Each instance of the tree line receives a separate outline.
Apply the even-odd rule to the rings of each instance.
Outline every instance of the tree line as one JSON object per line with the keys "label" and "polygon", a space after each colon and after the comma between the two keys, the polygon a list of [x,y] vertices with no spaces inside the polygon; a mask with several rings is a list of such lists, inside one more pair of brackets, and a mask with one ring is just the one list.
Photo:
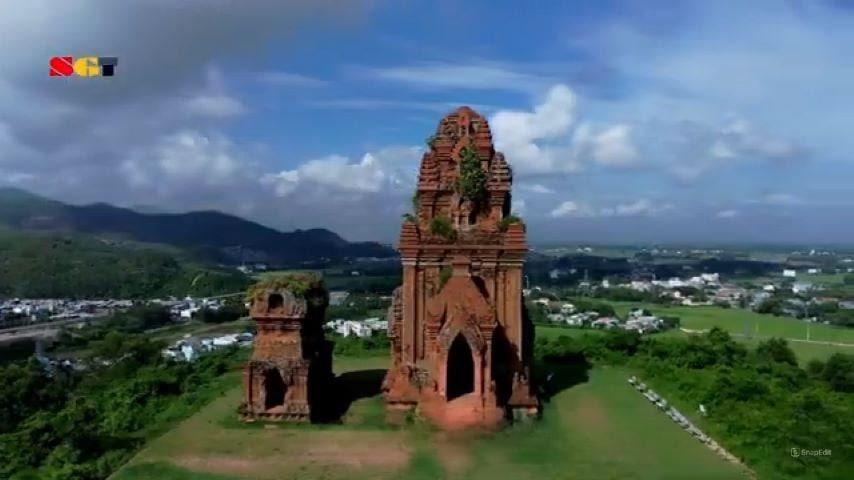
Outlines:
{"label": "tree line", "polygon": [[[703,428],[728,449],[757,471],[762,478],[789,479],[847,479],[854,467],[854,355],[836,353],[825,362],[813,360],[804,369],[798,366],[794,353],[783,339],[770,339],[751,349],[733,340],[727,332],[714,327],[708,334],[679,338],[652,338],[622,331],[576,337],[538,338],[535,350],[542,374],[561,367],[594,364],[622,365],[639,372],[643,379],[670,398],[676,398],[692,406],[702,404],[709,410]],[[830,456],[791,456],[791,448],[831,449]]]}

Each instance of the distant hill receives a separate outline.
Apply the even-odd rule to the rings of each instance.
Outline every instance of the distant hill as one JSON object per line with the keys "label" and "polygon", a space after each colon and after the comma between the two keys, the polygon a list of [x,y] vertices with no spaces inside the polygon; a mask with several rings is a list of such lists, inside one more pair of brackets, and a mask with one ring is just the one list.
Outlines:
{"label": "distant hill", "polygon": [[66,204],[14,188],[0,188],[0,224],[15,229],[58,232],[73,232],[115,236],[140,242],[163,244],[178,247],[206,259],[227,264],[237,264],[243,262],[259,262],[278,265],[309,261],[334,260],[363,257],[390,257],[396,255],[393,249],[374,242],[348,242],[333,232],[323,229],[298,230],[286,233],[234,216],[215,211],[202,211],[177,214],[143,213],[102,203],[80,206]]}
{"label": "distant hill", "polygon": [[187,295],[204,296],[243,291],[252,280],[235,269],[214,267],[187,259],[185,255],[170,247],[160,247],[129,242],[98,239],[86,234],[0,230],[0,297],[45,298],[145,298],[172,296],[183,297]]}

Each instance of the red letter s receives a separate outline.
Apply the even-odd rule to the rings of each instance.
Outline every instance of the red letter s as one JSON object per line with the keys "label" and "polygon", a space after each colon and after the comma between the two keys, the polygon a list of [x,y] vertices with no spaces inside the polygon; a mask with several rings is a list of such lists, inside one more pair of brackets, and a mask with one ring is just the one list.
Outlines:
{"label": "red letter s", "polygon": [[74,74],[73,63],[73,58],[69,55],[64,57],[52,57],[49,62],[50,68],[49,76],[70,76]]}

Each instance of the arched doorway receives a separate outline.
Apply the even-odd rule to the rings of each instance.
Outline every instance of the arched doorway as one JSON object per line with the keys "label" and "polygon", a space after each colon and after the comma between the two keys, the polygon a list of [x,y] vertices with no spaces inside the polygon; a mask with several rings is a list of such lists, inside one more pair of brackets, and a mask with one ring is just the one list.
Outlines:
{"label": "arched doorway", "polygon": [[503,327],[498,326],[493,334],[491,350],[491,377],[495,384],[495,390],[497,403],[500,407],[506,405],[512,393],[512,372],[514,352],[504,333]]}
{"label": "arched doorway", "polygon": [[284,399],[287,387],[284,383],[278,369],[271,369],[266,371],[264,380],[265,396],[265,408],[268,410],[275,407],[284,405]]}
{"label": "arched doorway", "polygon": [[472,352],[467,341],[462,334],[458,334],[451,346],[448,355],[446,370],[447,374],[446,387],[446,392],[447,400],[449,401],[474,391],[474,364]]}
{"label": "arched doorway", "polygon": [[284,303],[283,295],[277,293],[273,293],[268,298],[268,310],[273,311],[278,309],[282,307]]}

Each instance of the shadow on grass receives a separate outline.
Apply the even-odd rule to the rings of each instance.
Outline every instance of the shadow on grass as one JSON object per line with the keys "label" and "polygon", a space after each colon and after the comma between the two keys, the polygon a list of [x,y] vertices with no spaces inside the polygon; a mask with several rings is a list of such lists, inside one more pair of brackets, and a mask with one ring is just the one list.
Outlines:
{"label": "shadow on grass", "polygon": [[317,392],[311,407],[312,411],[310,423],[256,421],[246,422],[232,410],[218,422],[225,428],[245,428],[252,429],[277,428],[318,429],[336,428],[344,423],[345,418],[352,409],[353,403],[363,399],[369,399],[373,401],[364,402],[359,406],[357,414],[359,421],[352,422],[348,420],[348,428],[390,428],[384,421],[384,404],[379,396],[383,379],[386,373],[386,369],[370,369],[343,373],[332,380],[328,389]]}
{"label": "shadow on grass", "polygon": [[386,373],[385,369],[371,369],[343,373],[334,379],[331,390],[323,403],[318,403],[316,413],[312,419],[312,423],[340,423],[354,402],[360,399],[376,396],[380,394],[382,381]]}
{"label": "shadow on grass", "polygon": [[579,352],[574,352],[555,357],[546,357],[537,362],[536,368],[540,397],[544,402],[548,402],[553,397],[561,392],[581,383],[586,383],[589,379],[588,373],[592,366],[585,356]]}

